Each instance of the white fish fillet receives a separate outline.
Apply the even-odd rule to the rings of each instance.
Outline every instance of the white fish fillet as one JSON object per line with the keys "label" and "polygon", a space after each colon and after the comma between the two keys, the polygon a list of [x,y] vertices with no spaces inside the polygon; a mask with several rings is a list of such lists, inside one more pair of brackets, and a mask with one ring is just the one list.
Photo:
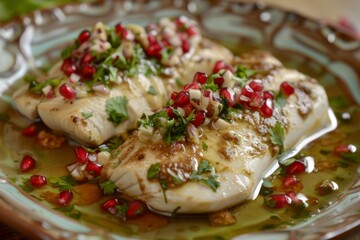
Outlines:
{"label": "white fish fillet", "polygon": [[[286,106],[280,111],[277,107],[272,118],[262,118],[259,113],[248,110],[238,114],[236,120],[227,128],[215,129],[209,125],[204,127],[199,144],[184,142],[173,144],[167,144],[162,140],[154,143],[142,142],[139,138],[137,130],[119,149],[120,154],[109,162],[102,173],[116,184],[120,190],[137,199],[144,200],[154,211],[172,213],[176,208],[178,213],[203,213],[215,211],[230,207],[249,199],[255,188],[262,178],[264,172],[276,158],[277,151],[269,140],[268,129],[273,126],[279,121],[286,126],[284,150],[290,149],[306,136],[315,132],[329,124],[327,96],[324,89],[314,80],[294,70],[286,69],[274,58],[262,53],[255,53],[256,57],[249,55],[237,60],[243,64],[262,69],[273,69],[263,80],[265,90],[271,90],[278,91],[280,84],[284,81],[291,82],[305,90],[298,90],[288,98]],[[215,192],[205,184],[192,181],[188,181],[179,187],[171,188],[165,191],[167,203],[164,198],[164,193],[158,181],[148,180],[147,173],[150,166],[155,163],[168,164],[170,170],[180,175],[186,174],[186,166],[195,169],[202,159],[206,159],[215,167],[220,185]],[[208,146],[207,150],[203,150],[203,142]]]}
{"label": "white fish fillet", "polygon": [[[192,81],[194,72],[199,71],[210,73],[216,61],[221,60],[230,63],[234,57],[228,49],[203,38],[195,50],[183,56],[178,64],[171,68],[172,72],[172,77],[160,76],[146,77],[140,74],[132,78],[125,79],[124,82],[110,90],[110,94],[89,94],[85,97],[80,97],[72,101],[64,101],[56,88],[57,97],[51,99],[41,98],[27,91],[28,86],[24,86],[14,93],[13,97],[16,107],[20,113],[31,119],[35,119],[39,117],[47,126],[56,132],[64,134],[81,143],[89,145],[99,145],[113,136],[124,134],[129,130],[134,129],[137,123],[137,119],[144,113],[160,108],[166,101],[169,93],[179,88],[175,79],[182,79],[184,84]],[[107,120],[108,116],[105,110],[105,104],[107,99],[118,96],[126,96],[129,101],[128,109],[129,119],[116,126],[111,122]],[[63,79],[63,82],[69,82],[69,78],[62,73],[60,69],[60,64],[56,64],[54,67],[44,79],[54,78]],[[90,118],[84,118],[82,113],[89,112],[94,115]],[[153,95],[148,92],[149,86],[153,87],[157,94]]]}

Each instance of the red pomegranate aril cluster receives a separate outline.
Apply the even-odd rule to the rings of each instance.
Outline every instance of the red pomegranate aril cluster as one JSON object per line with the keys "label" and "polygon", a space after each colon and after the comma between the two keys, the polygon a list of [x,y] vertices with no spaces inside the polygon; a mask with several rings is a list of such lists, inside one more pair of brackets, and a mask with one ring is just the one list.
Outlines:
{"label": "red pomegranate aril cluster", "polygon": [[196,110],[194,113],[194,118],[191,122],[195,127],[199,127],[201,125],[205,122],[206,116],[205,112],[200,110]]}
{"label": "red pomegranate aril cluster", "polygon": [[[137,218],[141,216],[145,213],[147,209],[145,204],[141,201],[140,200],[136,200],[129,202],[125,200],[116,198],[111,198],[107,200],[100,206],[103,210],[108,212],[113,215],[117,216],[121,216],[124,220],[129,219],[129,220]],[[124,213],[119,213],[116,207],[120,206],[118,207],[126,205],[126,212]]]}
{"label": "red pomegranate aril cluster", "polygon": [[95,178],[99,176],[100,176],[101,171],[102,167],[101,165],[92,161],[89,161],[86,166],[86,168],[85,168],[87,172]]}
{"label": "red pomegranate aril cluster", "polygon": [[231,72],[235,72],[234,71],[231,66],[227,64],[223,61],[222,60],[218,60],[215,64],[213,68],[212,73],[217,73],[221,70],[230,70]]}
{"label": "red pomegranate aril cluster", "polygon": [[182,107],[188,104],[190,101],[189,93],[185,91],[180,91],[177,95],[174,100],[174,105],[178,107]]}
{"label": "red pomegranate aril cluster", "polygon": [[337,146],[334,149],[334,153],[337,155],[341,157],[344,154],[348,153],[352,153],[356,152],[357,149],[356,146],[355,146],[351,144],[347,145],[341,144]]}
{"label": "red pomegranate aril cluster", "polygon": [[46,185],[47,184],[47,180],[46,177],[45,177],[41,175],[32,175],[29,180],[30,183],[33,187],[38,188],[39,188]]}
{"label": "red pomegranate aril cluster", "polygon": [[76,98],[76,93],[74,89],[68,84],[65,83],[63,84],[59,87],[59,91],[60,95],[64,97],[67,100],[72,100]]}
{"label": "red pomegranate aril cluster", "polygon": [[76,66],[71,59],[72,58],[66,58],[68,59],[64,59],[62,64],[61,69],[68,77],[72,74],[77,72],[77,68]]}
{"label": "red pomegranate aril cluster", "polygon": [[196,82],[201,84],[205,84],[208,78],[207,74],[202,72],[196,72],[193,79],[193,82]]}
{"label": "red pomegranate aril cluster", "polygon": [[223,98],[227,100],[228,104],[229,107],[233,107],[235,103],[234,98],[235,94],[233,90],[231,88],[227,87],[225,88],[221,88],[219,91],[219,95]]}
{"label": "red pomegranate aril cluster", "polygon": [[295,92],[294,88],[290,83],[285,81],[286,82],[281,83],[280,88],[280,89],[284,91],[285,95],[288,97],[294,93]]}
{"label": "red pomegranate aril cluster", "polygon": [[126,218],[129,219],[133,219],[137,218],[141,216],[145,213],[146,209],[146,208],[145,204],[142,201],[136,200],[129,203],[128,204],[128,208],[126,212]]}
{"label": "red pomegranate aril cluster", "polygon": [[73,192],[70,190],[64,190],[60,192],[58,196],[57,201],[60,206],[66,206],[70,204],[74,196]]}
{"label": "red pomegranate aril cluster", "polygon": [[26,137],[30,137],[35,136],[38,132],[38,126],[34,123],[32,123],[22,130],[21,134]]}
{"label": "red pomegranate aril cluster", "polygon": [[286,172],[288,174],[297,174],[305,172],[306,167],[305,166],[302,162],[296,161],[294,162],[288,166],[287,165]]}
{"label": "red pomegranate aril cluster", "polygon": [[82,66],[81,73],[82,77],[84,77],[86,79],[91,79],[96,72],[96,68],[93,65],[89,64],[85,64]]}
{"label": "red pomegranate aril cluster", "polygon": [[291,198],[290,198],[285,194],[271,194],[273,195],[266,196],[265,201],[266,205],[269,207],[278,209],[283,208],[291,203]]}
{"label": "red pomegranate aril cluster", "polygon": [[75,147],[74,151],[75,153],[76,159],[80,164],[84,164],[88,163],[89,159],[88,158],[89,155],[85,148],[81,147]]}
{"label": "red pomegranate aril cluster", "polygon": [[34,158],[32,156],[28,155],[24,155],[20,163],[20,168],[21,172],[27,172],[35,168],[36,164],[36,162]]}
{"label": "red pomegranate aril cluster", "polygon": [[79,35],[78,37],[78,41],[80,45],[89,40],[91,36],[91,32],[87,30],[83,30]]}

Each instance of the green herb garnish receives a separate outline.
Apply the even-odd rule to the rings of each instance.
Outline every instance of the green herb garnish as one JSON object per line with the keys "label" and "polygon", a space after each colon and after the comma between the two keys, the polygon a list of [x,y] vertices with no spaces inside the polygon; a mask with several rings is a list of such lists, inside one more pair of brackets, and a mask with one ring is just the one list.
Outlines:
{"label": "green herb garnish", "polygon": [[115,194],[114,193],[116,192],[117,188],[116,184],[110,180],[106,180],[106,181],[101,182],[99,185],[105,195]]}
{"label": "green herb garnish", "polygon": [[108,120],[114,123],[114,125],[117,125],[128,119],[128,114],[127,105],[128,101],[126,97],[118,96],[120,97],[115,97],[111,98],[106,101],[106,111],[108,115]]}
{"label": "green herb garnish", "polygon": [[88,119],[92,117],[93,115],[93,113],[91,112],[85,111],[87,112],[81,112],[81,113],[84,118],[84,119]]}
{"label": "green herb garnish", "polygon": [[269,131],[270,135],[270,139],[273,144],[278,146],[280,149],[280,154],[283,150],[284,144],[284,130],[280,122],[277,121],[274,127],[270,128]]}

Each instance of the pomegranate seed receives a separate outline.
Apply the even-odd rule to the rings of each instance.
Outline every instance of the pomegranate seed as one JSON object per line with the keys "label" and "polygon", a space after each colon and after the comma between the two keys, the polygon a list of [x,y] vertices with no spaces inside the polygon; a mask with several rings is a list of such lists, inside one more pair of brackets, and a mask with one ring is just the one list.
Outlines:
{"label": "pomegranate seed", "polygon": [[166,110],[167,114],[170,118],[174,118],[175,116],[175,114],[173,110],[170,106],[166,106],[168,107],[165,107],[165,112]]}
{"label": "pomegranate seed", "polygon": [[200,84],[196,82],[191,82],[193,83],[189,83],[185,85],[184,84],[183,90],[196,89],[198,90],[201,89],[201,85]]}
{"label": "pomegranate seed", "polygon": [[146,209],[145,204],[142,202],[138,200],[134,200],[136,201],[131,202],[128,204],[128,208],[126,212],[126,218],[129,219],[133,219],[141,216],[145,213]]}
{"label": "pomegranate seed", "polygon": [[232,73],[233,71],[233,69],[223,61],[222,60],[218,60],[215,64],[213,68],[212,73],[216,73],[223,69],[230,70]]}
{"label": "pomegranate seed", "polygon": [[282,182],[283,186],[286,188],[290,187],[297,183],[298,183],[299,180],[293,175],[289,175],[285,176]]}
{"label": "pomegranate seed", "polygon": [[41,187],[47,184],[47,182],[46,177],[39,175],[32,175],[29,180],[31,185],[36,188]]}
{"label": "pomegranate seed", "polygon": [[23,172],[27,172],[31,170],[36,167],[36,162],[34,158],[28,155],[24,155],[20,164],[20,170]]}
{"label": "pomegranate seed", "polygon": [[218,85],[219,88],[221,88],[224,82],[224,78],[222,77],[216,77],[215,79],[214,77],[214,82],[217,86]]}
{"label": "pomegranate seed", "polygon": [[79,40],[80,45],[85,42],[89,39],[91,35],[90,31],[86,30],[84,30],[79,34],[78,38],[78,42]]}
{"label": "pomegranate seed", "polygon": [[38,128],[36,124],[32,123],[22,130],[22,135],[28,137],[35,136],[37,134],[38,130]]}
{"label": "pomegranate seed", "polygon": [[190,98],[188,92],[184,91],[180,91],[182,92],[179,92],[174,101],[174,105],[180,107],[184,106],[190,102]]}
{"label": "pomegranate seed", "polygon": [[89,64],[84,64],[82,67],[81,74],[83,77],[87,79],[91,79],[96,72],[96,68],[93,66]]}
{"label": "pomegranate seed", "polygon": [[267,118],[271,117],[273,113],[273,100],[269,98],[267,99],[266,99],[262,106],[259,109],[260,114],[264,117]]}
{"label": "pomegranate seed", "polygon": [[204,89],[203,94],[205,97],[210,97],[212,93],[211,90],[205,90]]}
{"label": "pomegranate seed", "polygon": [[185,16],[181,16],[175,19],[175,23],[178,29],[179,29],[183,28],[187,19]]}
{"label": "pomegranate seed", "polygon": [[75,66],[70,58],[66,58],[68,59],[64,59],[62,64],[61,69],[65,74],[65,75],[70,76],[71,74],[76,72],[76,66]]}
{"label": "pomegranate seed", "polygon": [[288,97],[294,93],[294,87],[289,83],[285,81],[286,82],[284,82],[280,85],[280,89],[282,89],[287,97]]}
{"label": "pomegranate seed", "polygon": [[163,39],[161,42],[164,47],[168,47],[172,45],[171,44],[167,39]]}
{"label": "pomegranate seed", "polygon": [[69,190],[64,190],[59,193],[57,201],[60,206],[67,206],[72,200],[74,196],[73,192]]}
{"label": "pomegranate seed", "polygon": [[302,163],[298,161],[295,161],[286,168],[286,173],[289,174],[297,174],[301,173],[305,171],[305,165]]}
{"label": "pomegranate seed", "polygon": [[185,40],[183,42],[182,40],[182,45],[181,45],[183,53],[188,53],[190,50],[191,46],[189,41]]}
{"label": "pomegranate seed", "polygon": [[228,106],[231,107],[234,105],[234,93],[232,89],[230,88],[221,88],[219,91],[219,95],[225,99],[227,99],[228,103]]}
{"label": "pomegranate seed", "polygon": [[186,105],[182,107],[184,109],[185,113],[185,117],[187,117],[194,109],[192,104],[190,103],[186,104]]}
{"label": "pomegranate seed", "polygon": [[70,100],[71,100],[75,99],[76,95],[76,93],[74,89],[70,86],[67,84],[66,83],[62,84],[59,88],[59,92],[61,96],[62,95],[65,99]]}
{"label": "pomegranate seed", "polygon": [[191,26],[186,29],[186,33],[190,36],[193,36],[198,34],[198,31],[196,27],[195,26]]}
{"label": "pomegranate seed", "polygon": [[115,208],[119,203],[119,202],[117,198],[111,198],[107,200],[101,205],[101,208],[104,210],[108,210],[110,208]]}
{"label": "pomegranate seed", "polygon": [[245,87],[241,89],[241,95],[246,96],[249,100],[249,101],[253,98],[254,92],[254,90],[247,85]]}
{"label": "pomegranate seed", "polygon": [[88,173],[94,177],[98,177],[100,174],[102,167],[101,165],[91,161],[90,160],[86,166],[86,170]]}
{"label": "pomegranate seed", "polygon": [[81,62],[83,64],[88,64],[96,58],[92,55],[90,54],[92,53],[88,52],[82,57]]}
{"label": "pomegranate seed", "polygon": [[196,72],[193,79],[193,82],[197,82],[201,84],[205,84],[207,80],[207,74],[202,72]]}
{"label": "pomegranate seed", "polygon": [[205,122],[205,118],[206,116],[205,112],[200,110],[196,110],[194,114],[195,114],[194,118],[191,122],[195,127],[199,127],[201,125]]}
{"label": "pomegranate seed", "polygon": [[151,46],[153,44],[156,43],[156,37],[153,35],[148,35],[148,41]]}
{"label": "pomegranate seed", "polygon": [[264,100],[269,99],[274,99],[274,95],[269,91],[264,91],[263,94],[263,98]]}
{"label": "pomegranate seed", "polygon": [[178,94],[178,92],[174,92],[176,91],[172,92],[170,98],[174,101]]}
{"label": "pomegranate seed", "polygon": [[46,97],[47,99],[51,99],[55,97],[55,94],[53,90],[52,89],[47,93]]}
{"label": "pomegranate seed", "polygon": [[263,98],[261,92],[255,92],[253,95],[253,96],[249,104],[247,105],[251,108],[255,110],[258,109],[263,101]]}
{"label": "pomegranate seed", "polygon": [[260,92],[262,91],[264,86],[263,85],[261,81],[259,80],[254,80],[249,83],[249,87],[255,91],[256,92]]}
{"label": "pomegranate seed", "polygon": [[282,208],[289,205],[290,202],[291,204],[291,198],[290,198],[284,194],[274,194],[265,197],[265,203],[268,207],[275,208]]}
{"label": "pomegranate seed", "polygon": [[120,33],[123,28],[123,25],[120,23],[119,23],[115,25],[115,33]]}
{"label": "pomegranate seed", "polygon": [[291,203],[299,204],[303,203],[302,200],[301,200],[298,198],[296,193],[292,191],[288,192],[285,194],[291,199]]}
{"label": "pomegranate seed", "polygon": [[336,146],[334,150],[335,154],[339,156],[342,156],[342,154],[347,153],[352,153],[356,152],[356,148],[355,146],[350,144],[351,145],[341,145],[343,144]]}
{"label": "pomegranate seed", "polygon": [[147,55],[153,57],[160,58],[161,56],[161,50],[162,50],[161,46],[157,43],[156,42],[152,44],[151,44],[146,51]]}
{"label": "pomegranate seed", "polygon": [[77,161],[82,164],[85,164],[89,161],[88,156],[88,152],[84,149],[86,148],[80,147],[76,147],[74,150]]}

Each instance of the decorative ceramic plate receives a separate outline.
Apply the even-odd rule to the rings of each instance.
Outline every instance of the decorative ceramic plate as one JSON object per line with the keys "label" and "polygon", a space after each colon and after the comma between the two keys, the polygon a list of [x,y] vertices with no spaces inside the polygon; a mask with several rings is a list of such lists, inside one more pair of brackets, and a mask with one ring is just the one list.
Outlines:
{"label": "decorative ceramic plate", "polygon": [[[94,5],[89,4],[69,5],[49,10],[38,11],[31,15],[6,24],[0,28],[0,92],[1,96],[0,109],[3,113],[9,106],[9,95],[15,88],[18,80],[28,72],[35,73],[59,59],[60,50],[83,29],[92,25],[99,21],[112,25],[119,22],[144,24],[162,16],[175,16],[184,14],[199,21],[202,30],[205,35],[229,47],[237,54],[254,49],[266,49],[282,60],[288,67],[296,68],[317,79],[327,89],[330,100],[344,95],[351,107],[346,112],[335,109],[335,113],[345,121],[351,109],[358,112],[360,101],[360,42],[332,27],[284,10],[259,4],[209,0],[195,1],[188,0],[160,1],[117,1],[106,0]],[[340,191],[307,220],[280,226],[274,230],[264,227],[260,229],[254,227],[257,223],[251,221],[251,215],[239,214],[237,224],[225,227],[211,228],[203,221],[196,218],[171,224],[164,229],[141,234],[132,228],[127,227],[96,212],[91,214],[91,209],[80,209],[85,217],[82,221],[76,221],[52,209],[49,205],[30,196],[17,186],[18,173],[15,169],[19,156],[25,152],[40,151],[39,149],[19,149],[18,135],[10,133],[13,129],[5,123],[1,126],[0,151],[0,207],[1,219],[34,237],[52,239],[86,239],[90,238],[127,239],[133,238],[212,239],[329,239],[360,225],[360,198],[359,163],[353,164],[350,170],[344,166],[347,182],[341,185]],[[344,142],[360,146],[359,136],[360,130],[356,122],[360,117],[354,113],[354,118],[342,129],[349,137]],[[56,168],[62,165],[54,161],[60,157],[62,152],[54,152],[54,158],[49,162]],[[17,124],[21,126],[27,121],[22,119]],[[332,102],[338,108],[340,103]]]}

